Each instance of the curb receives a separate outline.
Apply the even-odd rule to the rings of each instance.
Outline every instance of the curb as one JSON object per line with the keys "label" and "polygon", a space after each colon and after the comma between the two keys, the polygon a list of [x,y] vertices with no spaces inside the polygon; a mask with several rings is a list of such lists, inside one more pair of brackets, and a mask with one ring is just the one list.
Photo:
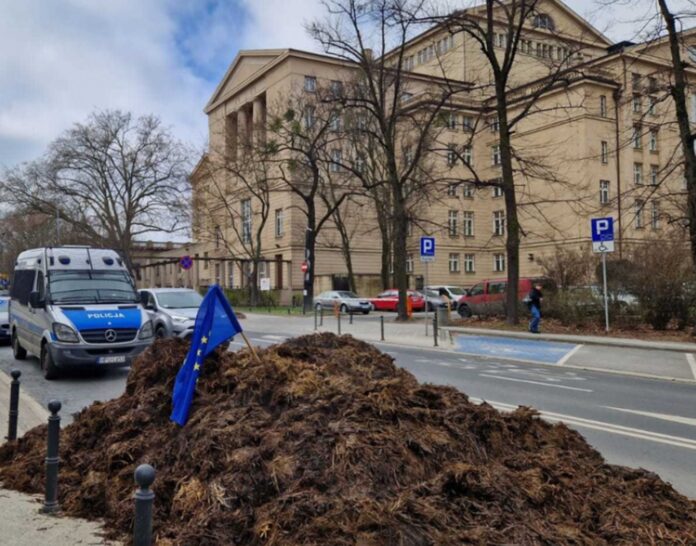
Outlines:
{"label": "curb", "polygon": [[668,351],[686,353],[696,353],[696,343],[670,342],[656,342],[624,338],[604,338],[592,336],[587,337],[561,334],[530,334],[525,332],[472,328],[442,327],[450,335],[484,335],[496,337],[503,337],[519,339],[564,342],[587,345],[593,345],[650,350]]}

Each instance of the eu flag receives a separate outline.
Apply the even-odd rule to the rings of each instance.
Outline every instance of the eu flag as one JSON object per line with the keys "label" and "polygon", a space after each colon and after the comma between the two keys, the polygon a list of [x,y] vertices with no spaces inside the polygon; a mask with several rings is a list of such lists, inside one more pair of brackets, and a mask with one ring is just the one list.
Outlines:
{"label": "eu flag", "polygon": [[209,289],[201,304],[196,317],[190,348],[183,365],[177,375],[173,391],[173,409],[170,419],[182,426],[186,423],[202,363],[206,356],[215,350],[218,346],[231,338],[242,330],[237,318],[229,303],[218,285],[212,285]]}

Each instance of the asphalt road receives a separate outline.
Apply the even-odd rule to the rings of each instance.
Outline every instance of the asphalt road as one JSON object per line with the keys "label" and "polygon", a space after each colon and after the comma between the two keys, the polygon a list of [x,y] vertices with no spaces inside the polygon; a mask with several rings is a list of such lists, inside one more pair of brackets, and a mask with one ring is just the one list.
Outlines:
{"label": "asphalt road", "polygon": [[[579,432],[612,463],[645,468],[658,474],[685,495],[696,499],[696,474],[692,471],[696,456],[696,385],[690,384],[569,369],[551,365],[536,364],[420,348],[375,343],[378,347],[392,355],[398,364],[415,374],[421,381],[454,386],[476,400],[485,400],[502,410],[510,410],[520,404],[535,407],[550,421],[562,421]],[[22,388],[44,406],[53,397],[63,401],[65,415],[76,411],[96,400],[104,400],[120,395],[124,387],[127,370],[114,370],[98,375],[84,373],[49,382],[42,378],[37,360],[31,358],[24,362],[14,362],[9,348],[0,348],[0,369],[7,372],[15,366],[22,370]],[[273,333],[245,331],[255,345],[264,347],[286,338],[282,331]],[[238,342],[232,342],[232,351],[243,345]]]}

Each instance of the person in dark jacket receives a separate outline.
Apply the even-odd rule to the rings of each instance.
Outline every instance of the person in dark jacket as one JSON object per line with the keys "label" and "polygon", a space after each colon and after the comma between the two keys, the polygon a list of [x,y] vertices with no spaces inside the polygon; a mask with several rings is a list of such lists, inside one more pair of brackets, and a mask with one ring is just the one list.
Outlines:
{"label": "person in dark jacket", "polygon": [[531,319],[529,325],[529,331],[533,333],[540,333],[539,328],[541,317],[541,304],[543,297],[541,284],[536,284],[529,293],[528,298],[528,304],[531,314]]}

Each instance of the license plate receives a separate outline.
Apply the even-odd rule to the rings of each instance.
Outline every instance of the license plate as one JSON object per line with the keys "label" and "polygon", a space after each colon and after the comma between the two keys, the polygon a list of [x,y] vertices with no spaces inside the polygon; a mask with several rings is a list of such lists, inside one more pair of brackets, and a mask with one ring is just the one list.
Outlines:
{"label": "license plate", "polygon": [[117,355],[115,356],[107,356],[99,357],[97,362],[100,364],[108,364],[125,363],[126,359],[125,355]]}

